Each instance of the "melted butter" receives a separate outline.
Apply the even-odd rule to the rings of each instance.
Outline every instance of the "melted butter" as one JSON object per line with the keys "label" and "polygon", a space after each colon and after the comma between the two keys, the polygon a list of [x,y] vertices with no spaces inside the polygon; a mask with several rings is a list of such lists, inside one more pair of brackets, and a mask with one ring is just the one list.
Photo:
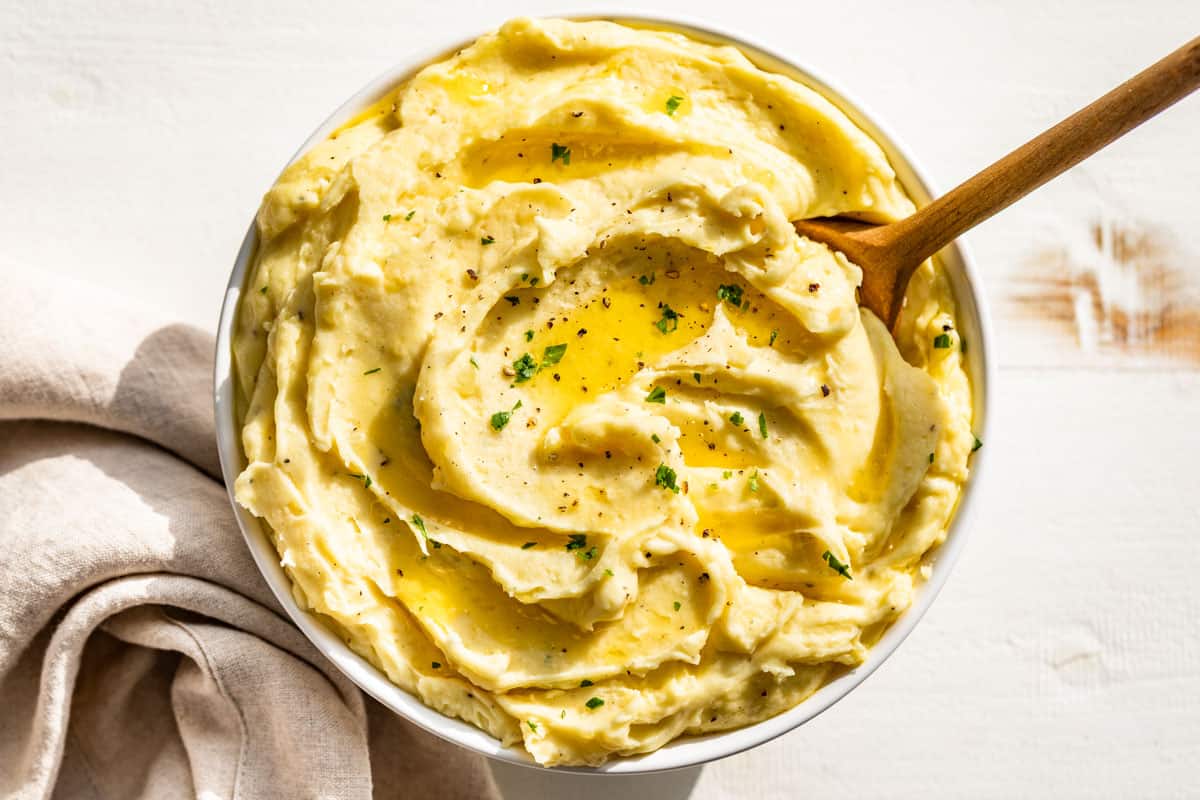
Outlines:
{"label": "melted butter", "polygon": [[446,92],[450,99],[457,103],[470,104],[477,103],[491,93],[492,87],[488,82],[474,75],[464,72],[455,72],[450,75],[430,76],[429,83],[442,89]]}
{"label": "melted butter", "polygon": [[[684,462],[690,467],[718,467],[728,469],[741,469],[752,468],[757,463],[752,457],[751,453],[741,449],[723,446],[724,437],[720,437],[712,425],[705,425],[703,421],[687,418],[674,421],[680,431],[679,446],[683,455]],[[739,427],[726,420],[718,424],[737,430],[739,435],[749,437],[751,433],[742,431],[750,425],[748,421]]]}
{"label": "melted butter", "polygon": [[509,132],[502,140],[481,142],[464,151],[460,158],[463,184],[473,188],[480,188],[494,181],[520,183],[553,182],[587,179],[619,169],[648,169],[653,163],[667,154],[681,150],[696,155],[724,153],[700,146],[657,142],[623,142],[610,136],[555,132],[541,129]]}
{"label": "melted butter", "polygon": [[[336,139],[346,131],[374,119],[381,118],[386,118],[394,114],[397,109],[397,99],[407,87],[407,82],[405,82],[359,112],[337,128],[330,136],[331,140]],[[387,127],[390,129],[398,127],[398,123],[394,122]]]}
{"label": "melted butter", "polygon": [[[538,359],[546,346],[567,343],[567,350],[558,366],[539,372],[528,385],[534,405],[543,409],[547,424],[557,424],[572,408],[622,386],[644,368],[702,336],[709,328],[716,303],[714,281],[705,274],[714,271],[682,267],[677,278],[668,278],[660,267],[638,275],[617,276],[604,290],[570,312],[543,321],[527,349]],[[673,322],[663,316],[667,306],[680,316]]]}

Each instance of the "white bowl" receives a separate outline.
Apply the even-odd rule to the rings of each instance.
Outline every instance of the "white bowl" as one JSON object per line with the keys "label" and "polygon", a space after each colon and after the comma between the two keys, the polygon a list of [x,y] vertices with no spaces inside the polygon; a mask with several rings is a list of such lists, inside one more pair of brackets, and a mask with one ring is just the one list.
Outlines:
{"label": "white bowl", "polygon": [[[235,412],[230,340],[238,303],[258,241],[253,219],[236,259],[224,297],[216,343],[214,386],[216,427],[222,472],[233,509],[252,555],[282,607],[317,648],[363,690],[400,715],[433,734],[491,758],[537,768],[523,748],[507,747],[480,729],[434,710],[391,682],[380,670],[352,651],[316,614],[301,609],[293,597],[290,581],[280,565],[277,552],[257,519],[234,501],[232,486],[245,464]],[[764,743],[807,722],[848,694],[892,654],[929,609],[964,545],[986,457],[986,447],[973,455],[972,472],[943,545],[927,557],[933,576],[917,589],[912,606],[882,635],[861,665],[835,678],[797,706],[774,717],[740,729],[678,739],[649,754],[614,759],[598,767],[556,767],[558,771],[610,774],[637,774],[682,768],[716,760]],[[630,14],[562,15],[574,19],[608,19],[636,26],[673,29],[701,41],[736,46],[759,67],[797,79],[825,96],[882,146],[908,195],[921,206],[934,195],[912,158],[890,133],[828,80],[742,37],[680,20]],[[949,276],[958,305],[958,327],[970,343],[966,366],[972,384],[976,434],[986,442],[993,368],[991,326],[980,282],[969,253],[961,239],[938,255]],[[317,127],[296,152],[295,159],[399,83],[432,62],[449,55],[473,41],[479,34],[409,57],[367,84]]]}

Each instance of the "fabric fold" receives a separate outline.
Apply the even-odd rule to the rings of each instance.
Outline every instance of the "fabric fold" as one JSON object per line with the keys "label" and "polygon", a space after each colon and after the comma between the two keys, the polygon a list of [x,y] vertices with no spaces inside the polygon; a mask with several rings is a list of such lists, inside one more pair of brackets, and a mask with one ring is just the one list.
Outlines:
{"label": "fabric fold", "polygon": [[0,797],[158,798],[163,797],[381,797],[498,798],[485,761],[413,727],[365,696],[320,654],[284,616],[249,556],[220,483],[211,412],[211,337],[198,329],[157,319],[104,290],[7,271],[1,275],[8,303],[0,318],[0,572],[0,661]]}

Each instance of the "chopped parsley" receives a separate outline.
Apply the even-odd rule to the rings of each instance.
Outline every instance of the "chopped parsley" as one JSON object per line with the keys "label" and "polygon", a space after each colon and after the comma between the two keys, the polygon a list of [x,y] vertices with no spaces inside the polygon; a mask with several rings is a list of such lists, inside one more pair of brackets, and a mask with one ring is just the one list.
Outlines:
{"label": "chopped parsley", "polygon": [[536,374],[538,367],[531,354],[525,353],[520,358],[513,362],[512,366],[516,375],[514,383],[521,383],[530,380]]}
{"label": "chopped parsley", "polygon": [[525,550],[536,546],[537,542],[527,542],[522,545],[521,549]]}
{"label": "chopped parsley", "polygon": [[590,560],[594,559],[597,553],[597,547],[592,545],[588,550],[579,552],[578,554],[582,559],[586,560]]}
{"label": "chopped parsley", "polygon": [[527,342],[531,341],[534,336],[534,330],[528,330],[524,332],[525,339]]}
{"label": "chopped parsley", "polygon": [[[525,353],[512,364],[515,375],[514,384],[525,382],[533,378],[535,374],[541,370],[558,364],[567,350],[567,343],[561,343],[544,348],[541,363],[536,362],[530,353]],[[527,340],[532,339],[532,331],[526,331]]]}
{"label": "chopped parsley", "polygon": [[943,332],[934,338],[933,343],[934,348],[941,349],[949,349],[951,346],[951,339],[949,335]]}
{"label": "chopped parsley", "polygon": [[648,276],[644,274],[640,276],[638,280],[641,285],[646,286],[651,285],[655,283],[655,273],[653,272]]}
{"label": "chopped parsley", "polygon": [[606,568],[605,571],[605,575],[609,577],[614,577],[614,574],[612,570]]}
{"label": "chopped parsley", "polygon": [[830,568],[848,580],[853,580],[848,566],[840,561],[827,549],[822,555],[822,559],[827,563]]}
{"label": "chopped parsley", "polygon": [[504,299],[509,302],[513,307],[517,306],[520,302],[520,297],[513,295],[504,296]]}
{"label": "chopped parsley", "polygon": [[773,346],[777,338],[779,333],[778,329],[772,329],[769,340],[769,346]]}
{"label": "chopped parsley", "polygon": [[758,416],[758,427],[762,438],[766,439],[768,435],[767,423],[765,415],[765,412],[761,412]]}
{"label": "chopped parsley", "polygon": [[518,400],[511,410],[497,412],[492,415],[490,419],[490,424],[493,430],[500,431],[508,424],[512,416],[522,405],[521,400]]}
{"label": "chopped parsley", "polygon": [[527,724],[532,732],[538,732],[538,727],[537,723],[532,720],[527,720]]}
{"label": "chopped parsley", "polygon": [[377,373],[381,371],[380,366],[375,368],[371,369],[364,372],[363,375],[369,375]]}
{"label": "chopped parsley", "polygon": [[743,416],[740,412],[736,411],[729,417],[730,422],[735,425],[739,426],[743,424],[744,420]]}
{"label": "chopped parsley", "polygon": [[661,441],[660,437],[655,433],[654,432],[651,436],[652,441],[656,444],[660,443]]}
{"label": "chopped parsley", "polygon": [[582,549],[587,546],[587,534],[569,534],[569,541],[564,548],[568,551]]}
{"label": "chopped parsley", "polygon": [[479,369],[479,366],[474,357],[472,356],[473,357],[469,357],[469,362],[475,369]]}
{"label": "chopped parsley", "polygon": [[677,476],[675,470],[668,466],[660,464],[656,469],[655,478],[655,484],[678,494],[680,490],[677,484]]}
{"label": "chopped parsley", "polygon": [[266,294],[268,290],[268,286],[265,285],[260,288],[260,293],[265,295]]}
{"label": "chopped parsley", "polygon": [[682,96],[672,95],[666,101],[665,106],[666,112],[670,117],[676,112],[682,103],[684,98]]}
{"label": "chopped parsley", "polygon": [[722,284],[717,288],[717,295],[718,299],[726,302],[736,307],[741,306],[743,299],[743,287],[737,284],[726,285]]}
{"label": "chopped parsley", "polygon": [[977,436],[973,436],[974,440],[971,452],[977,451],[984,445],[981,441]]}
{"label": "chopped parsley", "polygon": [[490,236],[481,237],[480,241],[481,245],[485,246],[493,244],[495,241],[494,237]]}
{"label": "chopped parsley", "polygon": [[758,471],[756,470],[748,477],[748,487],[751,492],[757,493],[759,490],[759,478]]}
{"label": "chopped parsley", "polygon": [[661,333],[665,334],[677,330],[678,324],[679,314],[666,304],[662,304],[661,319],[654,323]]}
{"label": "chopped parsley", "polygon": [[436,670],[441,668],[442,664],[440,662],[434,661],[432,662],[431,663],[431,667]]}
{"label": "chopped parsley", "polygon": [[732,475],[732,470],[724,470],[722,473],[722,478],[724,479],[728,479],[733,476]]}
{"label": "chopped parsley", "polygon": [[422,517],[414,512],[411,518],[414,525],[425,539],[429,539],[429,535]]}
{"label": "chopped parsley", "polygon": [[364,488],[369,488],[372,484],[372,480],[368,475],[355,473],[348,473],[349,476],[359,480],[363,481]]}
{"label": "chopped parsley", "polygon": [[563,146],[557,143],[553,143],[551,149],[552,163],[561,159],[563,165],[570,165],[571,152],[569,147]]}
{"label": "chopped parsley", "polygon": [[675,611],[679,611],[681,609],[681,605],[680,601],[674,601],[673,606]]}
{"label": "chopped parsley", "polygon": [[605,701],[601,698],[597,697],[591,697],[585,704],[588,709],[593,710],[600,707],[604,705]]}
{"label": "chopped parsley", "polygon": [[701,383],[701,374],[698,372],[693,372],[692,375],[694,380],[697,384]]}
{"label": "chopped parsley", "polygon": [[541,367],[543,369],[558,364],[561,360],[567,349],[567,343],[563,343],[549,346],[544,349]]}
{"label": "chopped parsley", "polygon": [[967,342],[965,337],[960,335],[960,350],[962,354],[967,354]]}
{"label": "chopped parsley", "polygon": [[666,390],[659,386],[655,386],[645,398],[645,402],[650,403],[665,404]]}
{"label": "chopped parsley", "polygon": [[934,464],[935,454],[931,452],[928,457],[928,461],[930,464]]}
{"label": "chopped parsley", "polygon": [[415,210],[411,210],[405,217],[405,221],[411,221],[415,214]]}
{"label": "chopped parsley", "polygon": [[388,222],[391,220],[392,216],[390,213],[382,215],[382,219],[383,221]]}
{"label": "chopped parsley", "polygon": [[587,679],[583,679],[579,684],[581,688],[589,687],[594,685],[593,681]]}

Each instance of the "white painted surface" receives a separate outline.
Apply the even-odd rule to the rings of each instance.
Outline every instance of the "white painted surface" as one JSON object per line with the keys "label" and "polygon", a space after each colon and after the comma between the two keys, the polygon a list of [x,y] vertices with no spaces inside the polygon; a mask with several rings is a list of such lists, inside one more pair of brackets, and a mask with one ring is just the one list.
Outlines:
{"label": "white painted surface", "polygon": [[[1195,760],[1200,751],[1200,451],[1200,362],[1135,346],[1117,355],[1099,344],[1089,352],[1012,301],[1041,250],[1084,237],[1099,216],[1158,232],[1169,244],[1167,262],[1200,284],[1200,98],[1192,98],[970,236],[993,297],[1001,367],[990,478],[967,552],[930,614],[898,653],[850,697],[805,728],[752,752],[688,773],[617,783],[499,769],[497,776],[512,797],[788,798],[840,794],[868,797],[1195,797]],[[184,7],[158,3],[42,3],[8,0],[0,6],[0,261],[104,282],[205,328],[213,328],[230,262],[259,197],[296,144],[344,97],[410,49],[518,14],[599,7],[600,3],[536,2],[246,2],[215,0]],[[830,75],[890,125],[939,183],[948,186],[1200,31],[1200,5],[1193,0],[1122,2],[1042,0],[973,5],[954,2],[738,3],[692,0],[639,6],[641,12],[679,13],[748,34]]]}

